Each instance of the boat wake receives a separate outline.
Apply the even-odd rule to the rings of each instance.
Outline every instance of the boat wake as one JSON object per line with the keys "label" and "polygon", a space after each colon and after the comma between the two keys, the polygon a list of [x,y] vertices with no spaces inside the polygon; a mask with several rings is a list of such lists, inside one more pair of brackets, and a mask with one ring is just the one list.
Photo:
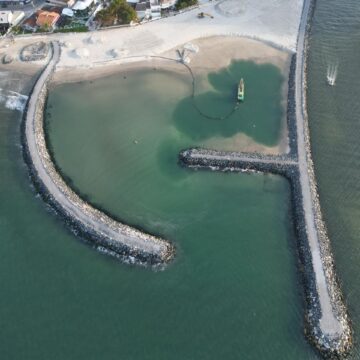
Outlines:
{"label": "boat wake", "polygon": [[338,70],[338,65],[334,64],[336,65],[329,65],[327,69],[327,82],[330,86],[334,86],[336,81]]}

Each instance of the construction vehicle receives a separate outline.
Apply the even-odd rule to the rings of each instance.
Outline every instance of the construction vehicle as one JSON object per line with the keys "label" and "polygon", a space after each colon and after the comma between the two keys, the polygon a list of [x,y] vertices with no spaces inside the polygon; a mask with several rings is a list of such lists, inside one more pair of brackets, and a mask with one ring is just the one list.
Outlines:
{"label": "construction vehicle", "polygon": [[208,17],[213,18],[215,17],[210,14],[202,12],[199,12],[197,16],[199,19],[204,18],[207,16]]}

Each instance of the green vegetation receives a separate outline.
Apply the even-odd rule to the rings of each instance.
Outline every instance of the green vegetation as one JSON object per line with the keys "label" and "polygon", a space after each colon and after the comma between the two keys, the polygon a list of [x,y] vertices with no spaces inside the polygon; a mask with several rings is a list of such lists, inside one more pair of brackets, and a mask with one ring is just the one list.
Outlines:
{"label": "green vegetation", "polygon": [[175,6],[177,10],[180,10],[191,6],[198,5],[198,0],[178,0]]}
{"label": "green vegetation", "polygon": [[27,29],[22,28],[21,26],[17,25],[18,26],[13,26],[11,29],[11,34],[14,35],[30,34],[34,33],[34,31]]}
{"label": "green vegetation", "polygon": [[63,28],[59,28],[54,31],[55,32],[61,32],[65,33],[70,32],[86,32],[88,31],[88,27],[84,25],[79,25],[77,26],[72,26],[74,27],[68,26]]}
{"label": "green vegetation", "polygon": [[23,32],[23,31],[21,27],[17,25],[18,26],[14,26],[11,28],[11,32],[15,35],[24,33]]}
{"label": "green vegetation", "polygon": [[136,12],[132,6],[128,4],[125,0],[113,0],[107,8],[102,10],[98,12],[96,16],[96,20],[100,22],[101,26],[109,26],[117,24],[128,24],[132,21],[137,21],[137,16]]}
{"label": "green vegetation", "polygon": [[47,25],[49,24],[44,24],[44,26],[42,27],[37,28],[35,32],[38,33],[43,33],[50,32],[50,30],[52,30],[51,26]]}

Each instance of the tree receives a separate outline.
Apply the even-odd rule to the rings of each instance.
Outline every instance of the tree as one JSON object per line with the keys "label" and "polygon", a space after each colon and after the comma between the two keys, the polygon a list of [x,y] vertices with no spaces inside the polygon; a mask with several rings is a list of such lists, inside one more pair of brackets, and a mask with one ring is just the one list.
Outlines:
{"label": "tree", "polygon": [[187,7],[193,6],[198,4],[198,0],[178,0],[175,6],[176,6],[176,9],[179,10],[183,9]]}
{"label": "tree", "polygon": [[103,26],[107,26],[112,25],[116,23],[123,24],[128,24],[132,21],[137,20],[137,16],[136,12],[132,6],[128,4],[125,0],[113,0],[107,8],[102,10],[98,12],[96,18]]}
{"label": "tree", "polygon": [[114,0],[117,1],[121,1],[121,5],[120,3],[117,9],[117,11],[118,21],[123,24],[128,24],[132,21],[133,21],[137,20],[137,16],[136,12],[133,7],[123,0]]}

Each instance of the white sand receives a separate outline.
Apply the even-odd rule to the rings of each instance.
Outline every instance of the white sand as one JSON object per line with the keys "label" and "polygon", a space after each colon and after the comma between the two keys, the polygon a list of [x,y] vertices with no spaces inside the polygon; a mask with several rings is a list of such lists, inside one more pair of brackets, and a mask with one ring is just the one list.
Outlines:
{"label": "white sand", "polygon": [[[175,49],[190,41],[199,46],[199,53],[190,55],[192,67],[196,73],[226,67],[232,59],[250,59],[257,62],[270,62],[279,67],[286,79],[289,62],[289,52],[295,51],[303,0],[225,0],[223,1],[203,2],[199,9],[195,9],[176,16],[151,22],[139,26],[106,30],[88,33],[69,34],[35,35],[16,38],[15,44],[9,44],[9,47],[0,47],[0,55],[7,53],[15,58],[13,64],[5,65],[8,69],[24,71],[44,65],[45,60],[32,64],[20,62],[18,56],[22,47],[33,42],[43,40],[58,40],[63,45],[60,62],[57,67],[56,81],[76,81],[80,79],[103,76],[133,66],[141,66],[140,60],[145,60],[146,56],[163,54],[170,57],[176,57]],[[286,123],[284,118],[282,129],[282,139],[278,145],[271,148],[262,146],[243,134],[229,140],[225,147],[234,148],[244,151],[261,151],[269,153],[284,153],[287,149]],[[197,14],[201,11],[212,14],[214,18],[197,19]],[[285,106],[287,89],[286,83],[283,89]],[[263,42],[247,40],[243,38],[259,39]],[[267,47],[264,42],[273,45]],[[286,50],[280,51],[274,48]]]}
{"label": "white sand", "polygon": [[[284,81],[282,91],[282,103],[284,110],[284,114],[281,125],[281,133],[279,143],[271,147],[260,144],[247,135],[240,133],[226,139],[222,137],[218,138],[212,138],[202,145],[211,148],[220,148],[223,150],[233,150],[249,152],[260,152],[270,154],[286,153],[288,150],[288,136],[286,118],[287,95],[288,83],[287,81],[291,56],[290,52],[277,49],[260,41],[237,37],[230,37],[218,36],[216,37],[204,38],[192,41],[195,46],[199,47],[200,51],[195,54],[189,54],[191,61],[190,65],[197,80],[196,91],[201,92],[211,90],[211,85],[206,81],[207,77],[201,75],[205,73],[212,72],[228,66],[232,60],[251,60],[257,63],[270,63],[278,67],[282,74]],[[72,68],[62,68],[55,73],[53,83],[74,82],[93,79],[106,76],[119,72],[126,72],[143,68],[159,67],[188,76],[188,72],[180,63],[154,59],[150,59],[145,61],[129,62],[124,63],[112,62],[105,66],[101,66],[94,68],[90,71],[86,68],[81,68],[74,72]],[[172,49],[160,55],[171,58],[176,58],[176,49]]]}
{"label": "white sand", "polygon": [[[250,37],[274,44],[276,46],[290,50],[295,51],[299,23],[303,4],[303,0],[223,0],[203,3],[200,8],[185,12],[179,15],[133,27],[121,28],[88,33],[68,34],[38,35],[18,37],[15,44],[6,49],[0,49],[12,56],[16,57],[22,46],[35,41],[46,39],[58,40],[67,45],[63,46],[59,68],[70,67],[85,67],[90,68],[106,62],[120,62],[123,57],[130,56],[153,55],[162,53],[194,39],[219,35]],[[200,11],[212,14],[215,18],[206,17],[202,19],[198,19],[196,14]],[[115,48],[117,56],[113,57]]]}

